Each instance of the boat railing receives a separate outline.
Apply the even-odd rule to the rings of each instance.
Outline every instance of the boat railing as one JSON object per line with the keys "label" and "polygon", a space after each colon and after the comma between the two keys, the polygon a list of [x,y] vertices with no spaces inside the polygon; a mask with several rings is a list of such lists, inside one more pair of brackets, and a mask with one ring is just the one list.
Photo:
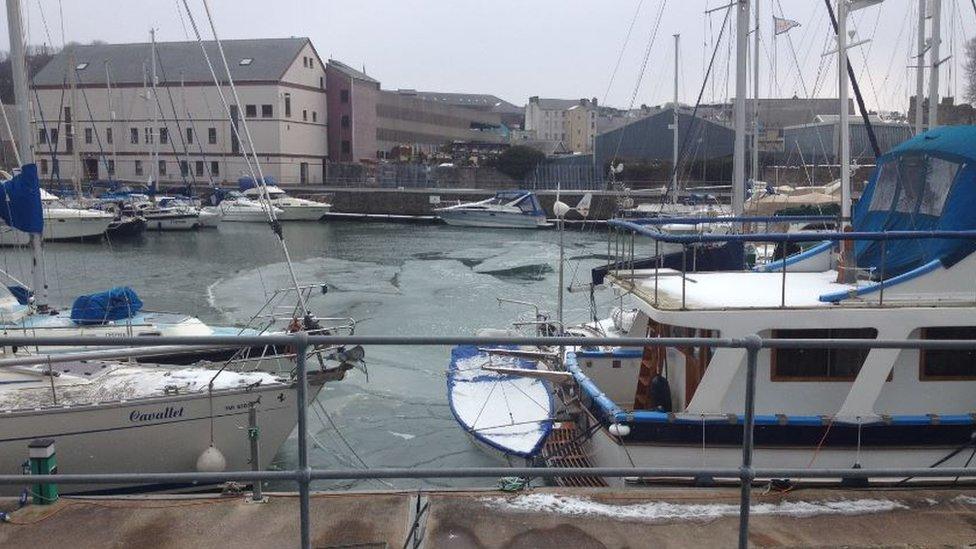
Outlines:
{"label": "boat railing", "polygon": [[[753,482],[759,479],[839,479],[864,483],[872,479],[897,479],[914,478],[951,480],[976,477],[976,468],[939,466],[922,468],[836,467],[777,468],[753,465],[757,375],[760,350],[789,348],[824,349],[976,350],[976,340],[866,339],[778,339],[749,335],[741,338],[665,337],[522,337],[501,336],[479,337],[440,336],[320,336],[300,333],[260,336],[163,336],[150,340],[138,337],[113,338],[70,336],[54,337],[0,336],[0,346],[70,347],[105,348],[110,356],[113,347],[139,347],[157,345],[236,348],[268,345],[285,346],[295,349],[295,368],[298,466],[289,469],[261,470],[256,463],[251,470],[211,472],[192,471],[159,473],[122,471],[92,474],[78,473],[46,475],[0,474],[0,485],[120,485],[124,486],[194,484],[250,483],[257,492],[265,481],[294,482],[298,487],[300,547],[311,548],[311,521],[310,503],[312,483],[319,480],[473,478],[523,477],[527,479],[548,479],[579,476],[613,478],[697,478],[738,479],[740,486],[739,509],[739,547],[748,547]],[[737,467],[688,466],[683,468],[645,467],[404,467],[318,468],[311,465],[309,459],[308,385],[309,381],[308,352],[310,348],[345,346],[438,346],[471,345],[481,347],[505,345],[545,347],[574,346],[631,348],[662,347],[698,347],[740,349],[746,351],[741,464]],[[608,428],[622,419],[604,414],[599,420]],[[249,430],[243,429],[241,436],[250,436]]]}
{"label": "boat railing", "polygon": [[[789,223],[826,220],[837,221],[838,217],[816,216],[773,216],[757,217],[642,219],[616,219],[608,221],[607,253],[609,260],[606,270],[635,289],[639,278],[653,278],[653,305],[668,307],[661,297],[659,283],[662,278],[679,276],[681,280],[680,310],[687,310],[687,284],[690,273],[699,272],[697,266],[703,248],[731,243],[783,245],[782,257],[759,267],[763,272],[780,272],[780,308],[787,308],[787,275],[791,267],[810,252],[830,252],[840,249],[842,243],[865,242],[880,242],[879,264],[857,265],[855,253],[846,254],[852,263],[842,267],[853,275],[853,287],[850,292],[821,295],[820,301],[839,301],[847,297],[856,297],[877,293],[877,300],[865,303],[884,308],[886,289],[932,270],[935,265],[931,262],[897,276],[888,276],[886,242],[909,240],[962,240],[976,242],[976,230],[828,231],[774,232],[736,232],[728,234],[669,234],[653,228],[670,223]],[[649,258],[637,257],[636,240],[637,235],[654,240],[654,252]],[[678,268],[665,268],[661,244],[671,245],[671,252],[682,254]],[[788,244],[815,246],[792,256],[786,253]],[[976,284],[970,296],[965,303],[976,303]],[[746,264],[744,254],[740,268],[754,270]]]}

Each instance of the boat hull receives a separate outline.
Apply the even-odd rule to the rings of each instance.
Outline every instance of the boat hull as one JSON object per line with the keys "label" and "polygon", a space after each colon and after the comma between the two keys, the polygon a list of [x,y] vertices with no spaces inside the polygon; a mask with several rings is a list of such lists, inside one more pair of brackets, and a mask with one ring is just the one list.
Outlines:
{"label": "boat hull", "polygon": [[[29,441],[41,438],[54,439],[58,473],[67,474],[196,472],[197,459],[211,444],[211,416],[213,420],[214,445],[226,459],[226,470],[250,470],[247,429],[249,405],[257,407],[260,432],[259,447],[265,463],[269,463],[296,424],[297,389],[295,385],[280,385],[216,392],[212,399],[205,393],[120,402],[116,405],[85,406],[7,413],[0,431],[0,474],[21,474]],[[91,492],[134,487],[118,485],[58,485],[61,493]],[[0,487],[0,495],[16,495],[29,484]],[[322,383],[310,383],[308,399],[313,400],[322,387]],[[135,488],[145,491],[171,489],[176,486],[143,485]]]}
{"label": "boat hull", "polygon": [[439,211],[438,215],[447,225],[488,228],[502,228],[533,229],[547,226],[546,218],[542,216],[535,216],[502,212],[474,211],[463,210]]}
{"label": "boat hull", "polygon": [[[74,215],[62,216],[45,212],[44,220],[43,239],[47,241],[69,241],[100,240],[104,235],[114,219],[111,215],[78,216]],[[29,244],[30,238],[29,234],[4,225],[0,229],[0,245],[15,246],[21,246]]]}
{"label": "boat hull", "polygon": [[147,226],[148,229],[154,231],[178,231],[195,230],[200,226],[199,215],[188,213],[186,214],[181,214],[150,216],[146,216]]}
{"label": "boat hull", "polygon": [[331,209],[331,205],[311,206],[283,206],[275,203],[275,207],[281,209],[281,213],[278,214],[278,219],[282,221],[318,221],[328,213]]}

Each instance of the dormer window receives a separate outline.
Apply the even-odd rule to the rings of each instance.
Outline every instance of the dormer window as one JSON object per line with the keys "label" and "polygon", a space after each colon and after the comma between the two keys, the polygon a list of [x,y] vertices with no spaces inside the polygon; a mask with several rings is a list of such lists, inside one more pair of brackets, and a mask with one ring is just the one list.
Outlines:
{"label": "dormer window", "polygon": [[76,70],[80,71],[85,69],[89,66],[89,62],[83,62],[76,65]]}
{"label": "dormer window", "polygon": [[252,64],[253,60],[253,58],[244,58],[240,60],[239,65],[242,66],[248,66]]}

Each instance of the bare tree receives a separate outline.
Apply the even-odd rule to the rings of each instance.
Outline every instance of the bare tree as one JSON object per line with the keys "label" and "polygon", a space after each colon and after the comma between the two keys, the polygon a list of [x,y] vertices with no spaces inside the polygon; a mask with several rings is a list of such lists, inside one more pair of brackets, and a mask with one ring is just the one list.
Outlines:
{"label": "bare tree", "polygon": [[964,65],[964,69],[966,81],[966,99],[972,104],[976,105],[976,36],[966,42],[965,49],[965,53],[966,57]]}

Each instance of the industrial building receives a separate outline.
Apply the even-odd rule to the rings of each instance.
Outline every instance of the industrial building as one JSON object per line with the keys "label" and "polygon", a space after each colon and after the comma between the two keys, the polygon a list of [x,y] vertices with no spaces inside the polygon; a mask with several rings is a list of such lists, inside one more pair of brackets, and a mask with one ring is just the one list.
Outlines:
{"label": "industrial building", "polygon": [[424,92],[408,89],[390,90],[382,89],[379,81],[333,58],[326,66],[330,120],[329,141],[333,149],[329,159],[335,162],[354,162],[399,157],[406,150],[409,155],[430,154],[453,142],[505,143],[509,140],[508,129],[503,118],[511,119],[512,113],[508,103],[489,95]]}
{"label": "industrial building", "polygon": [[[839,115],[820,115],[813,123],[791,126],[783,128],[784,151],[782,163],[788,165],[811,164],[837,164],[839,160]],[[907,124],[886,122],[875,116],[871,116],[871,123],[880,149],[883,154],[912,136],[912,129]],[[850,157],[853,162],[870,164],[876,160],[863,119],[857,115],[850,118]]]}
{"label": "industrial building", "polygon": [[[327,152],[325,67],[308,38],[223,40],[225,55],[241,101],[237,105],[226,86],[222,88],[230,103],[231,117],[227,116],[198,42],[165,42],[157,44],[157,95],[151,92],[152,59],[150,43],[72,46],[63,50],[34,75],[32,84],[37,100],[33,115],[36,157],[42,179],[115,179],[145,182],[156,172],[162,184],[231,182],[248,173],[240,143],[231,128],[231,121],[240,128],[240,121],[246,118],[265,174],[285,183],[322,183]],[[214,42],[203,43],[219,74],[223,74],[219,52]],[[151,166],[153,146],[158,147],[158,165]]]}
{"label": "industrial building", "polygon": [[[673,121],[674,109],[668,108],[655,114],[650,115],[596,137],[596,164],[601,167],[608,165],[611,160],[648,162],[653,161],[671,161],[673,153],[673,133],[670,127]],[[678,107],[679,151],[684,143],[685,149],[685,158],[692,161],[711,160],[724,157],[731,157],[733,150],[734,132],[728,125],[698,117],[693,117],[690,109]]]}

